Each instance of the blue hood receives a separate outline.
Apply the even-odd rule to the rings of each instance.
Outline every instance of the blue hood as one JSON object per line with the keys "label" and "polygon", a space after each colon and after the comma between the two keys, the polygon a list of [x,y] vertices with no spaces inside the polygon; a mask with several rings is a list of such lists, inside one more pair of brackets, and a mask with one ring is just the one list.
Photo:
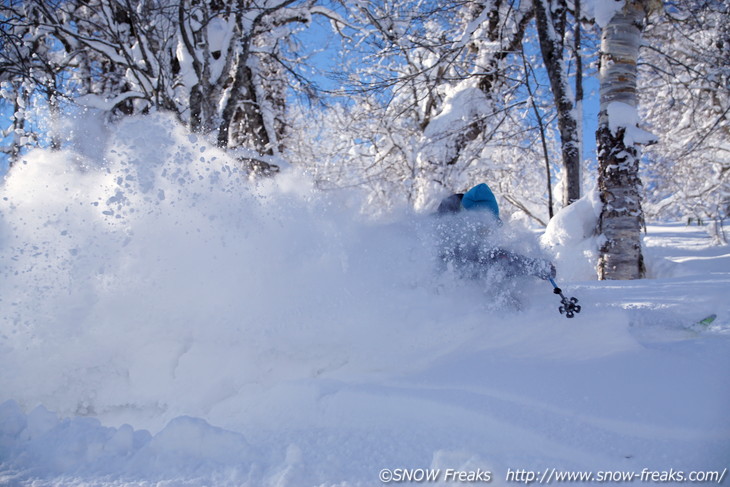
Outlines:
{"label": "blue hood", "polygon": [[488,210],[492,212],[497,219],[499,219],[499,208],[495,196],[487,184],[482,183],[468,190],[462,198],[461,205],[468,210]]}

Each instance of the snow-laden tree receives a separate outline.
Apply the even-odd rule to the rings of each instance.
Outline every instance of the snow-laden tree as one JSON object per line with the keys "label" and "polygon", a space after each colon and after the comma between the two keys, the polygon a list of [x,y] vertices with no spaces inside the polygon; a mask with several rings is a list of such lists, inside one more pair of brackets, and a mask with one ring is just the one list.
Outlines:
{"label": "snow-laden tree", "polygon": [[[548,75],[557,113],[557,121],[560,133],[562,156],[562,163],[564,168],[563,205],[567,206],[581,197],[581,143],[579,126],[583,122],[576,96],[571,87],[571,81],[566,60],[567,55],[570,50],[565,44],[568,31],[568,7],[565,0],[534,0],[534,16],[544,65]],[[581,66],[580,44],[575,48],[577,65]],[[577,11],[576,32],[580,33],[580,10]],[[580,0],[575,0],[576,7],[580,5]],[[578,86],[583,81],[578,77]]]}
{"label": "snow-laden tree", "polygon": [[436,86],[439,97],[434,99],[434,112],[424,127],[419,150],[416,183],[417,197],[416,206],[426,207],[440,194],[447,190],[462,190],[475,182],[466,168],[482,169],[491,162],[484,150],[499,132],[503,124],[513,120],[511,110],[524,102],[518,91],[520,64],[511,60],[519,59],[522,41],[533,14],[531,2],[496,1],[492,2],[466,2],[467,8],[462,8],[454,34],[447,42],[448,51],[459,58],[458,71],[453,69],[448,58],[436,65],[444,72],[443,82]]}
{"label": "snow-laden tree", "polygon": [[58,121],[64,96],[61,75],[71,66],[70,61],[66,56],[58,55],[59,50],[51,33],[44,25],[45,13],[45,5],[28,5],[15,1],[0,4],[0,81],[2,85],[0,96],[12,107],[10,124],[3,132],[3,138],[10,142],[2,151],[9,155],[9,163],[13,164],[22,148],[37,141],[42,135],[31,132],[29,120],[32,99],[37,96],[43,99],[46,107],[46,138],[50,147],[59,149]]}
{"label": "snow-laden tree", "polygon": [[647,213],[652,216],[681,218],[712,222],[711,231],[718,243],[726,240],[719,223],[730,215],[730,92],[730,3],[714,0],[688,0],[680,2],[666,2],[664,15],[658,16],[647,26],[640,70],[640,98],[646,109],[645,119],[652,125],[654,133],[661,134],[659,143],[646,150],[650,160],[647,176]]}
{"label": "snow-laden tree", "polygon": [[369,164],[353,164],[368,169],[361,179],[374,186],[376,175],[388,179],[383,186],[395,188],[395,194],[379,189],[384,199],[398,200],[402,197],[417,209],[429,209],[444,193],[464,190],[477,182],[486,181],[499,191],[507,213],[521,209],[544,223],[548,220],[542,154],[538,131],[528,120],[531,113],[523,88],[525,75],[521,60],[521,44],[532,16],[532,2],[504,1],[487,2],[477,1],[350,1],[352,25],[357,27],[346,52],[351,57],[356,53],[357,62],[342,75],[348,95],[354,102],[346,108],[362,120],[365,113],[360,109],[367,106],[372,123],[360,125],[362,130],[354,140],[358,148],[352,152],[366,158]]}
{"label": "snow-laden tree", "polygon": [[601,200],[603,204],[597,229],[603,238],[598,265],[598,275],[600,279],[636,279],[644,276],[645,270],[641,245],[641,231],[643,223],[642,198],[642,185],[639,175],[640,145],[654,141],[654,137],[638,127],[637,64],[644,20],[648,13],[657,6],[654,0],[626,0],[615,4],[616,10],[602,27],[600,62],[600,103],[599,124],[597,132],[599,173],[598,182]]}
{"label": "snow-laden tree", "polygon": [[388,125],[398,123],[387,118],[380,118],[383,109],[366,98],[347,104],[334,104],[325,108],[299,105],[293,106],[290,112],[291,134],[284,156],[306,171],[319,189],[356,188],[366,191],[371,214],[389,210],[395,206],[408,203],[409,191],[403,184],[407,169],[408,154],[399,151],[409,151],[401,125]]}
{"label": "snow-laden tree", "polygon": [[[13,33],[12,44],[3,43],[4,60],[21,66],[40,65],[47,73],[42,79],[28,75],[28,69],[19,70],[10,78],[35,82],[36,88],[43,86],[51,104],[59,94],[81,105],[104,110],[111,114],[122,115],[162,109],[174,112],[193,131],[211,135],[221,147],[243,147],[246,159],[261,161],[280,152],[284,138],[287,89],[292,85],[296,66],[287,62],[288,41],[294,32],[309,25],[312,15],[321,14],[337,19],[334,13],[317,5],[317,0],[239,0],[228,2],[217,0],[70,0],[59,2],[40,0],[19,0],[3,4],[3,32]],[[37,46],[39,42],[45,48],[39,61]]]}
{"label": "snow-laden tree", "polygon": [[369,0],[348,2],[353,24],[357,26],[351,41],[345,46],[347,58],[353,60],[344,74],[349,96],[356,101],[349,112],[362,114],[361,107],[367,107],[373,115],[360,136],[353,140],[358,144],[355,152],[368,158],[368,175],[361,175],[371,182],[374,171],[399,186],[412,206],[421,206],[417,181],[422,171],[418,160],[424,132],[441,110],[449,83],[466,76],[463,55],[466,49],[454,46],[454,39],[460,35],[459,25],[466,7],[455,2],[386,1]]}

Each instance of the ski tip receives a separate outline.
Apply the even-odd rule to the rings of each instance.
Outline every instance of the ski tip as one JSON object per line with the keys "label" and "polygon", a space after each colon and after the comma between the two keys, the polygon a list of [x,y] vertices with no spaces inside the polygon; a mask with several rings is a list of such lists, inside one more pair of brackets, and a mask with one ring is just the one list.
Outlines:
{"label": "ski tip", "polygon": [[713,313],[697,322],[698,325],[707,326],[709,326],[717,317],[717,315]]}

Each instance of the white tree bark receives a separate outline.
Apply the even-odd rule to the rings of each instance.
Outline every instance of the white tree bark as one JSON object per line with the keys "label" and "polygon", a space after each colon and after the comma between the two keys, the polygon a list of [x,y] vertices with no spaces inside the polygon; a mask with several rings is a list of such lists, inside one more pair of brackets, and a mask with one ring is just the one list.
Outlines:
{"label": "white tree bark", "polygon": [[636,118],[630,116],[637,108],[637,88],[636,75],[643,20],[650,8],[650,2],[646,0],[625,0],[625,4],[603,28],[600,58],[600,104],[599,125],[597,133],[599,172],[598,183],[603,206],[599,221],[599,233],[604,237],[597,269],[599,279],[636,279],[644,277],[645,273],[641,242],[641,231],[643,224],[643,213],[641,203],[642,186],[639,176],[640,151],[635,139],[631,135],[637,131]]}

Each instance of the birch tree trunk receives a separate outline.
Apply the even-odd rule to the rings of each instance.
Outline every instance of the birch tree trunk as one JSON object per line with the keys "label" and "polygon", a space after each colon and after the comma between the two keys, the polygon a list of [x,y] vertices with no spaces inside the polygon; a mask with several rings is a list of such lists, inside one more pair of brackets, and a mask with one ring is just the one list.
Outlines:
{"label": "birch tree trunk", "polygon": [[598,231],[605,239],[601,247],[597,271],[599,279],[636,279],[644,277],[645,273],[641,242],[641,231],[643,224],[643,213],[641,204],[642,184],[639,177],[640,150],[632,134],[637,130],[637,66],[643,21],[650,8],[648,0],[626,0],[624,5],[603,28],[600,58],[600,108],[597,135],[599,171],[598,181],[601,200],[603,205],[598,224]]}

